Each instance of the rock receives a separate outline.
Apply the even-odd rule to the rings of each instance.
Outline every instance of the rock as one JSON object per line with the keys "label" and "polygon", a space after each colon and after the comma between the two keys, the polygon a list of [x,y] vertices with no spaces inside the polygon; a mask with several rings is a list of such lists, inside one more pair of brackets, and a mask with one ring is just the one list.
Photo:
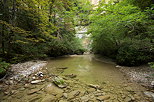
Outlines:
{"label": "rock", "polygon": [[62,68],[57,68],[60,69],[67,69],[69,67],[60,67]]}
{"label": "rock", "polygon": [[36,84],[41,82],[45,80],[35,80],[30,82],[32,83],[30,84]]}
{"label": "rock", "polygon": [[122,66],[116,65],[117,68],[120,68]]}
{"label": "rock", "polygon": [[25,90],[24,86],[23,88],[18,89],[21,91]]}
{"label": "rock", "polygon": [[60,77],[55,77],[53,80],[54,84],[60,88],[65,88],[67,86],[63,79]]}
{"label": "rock", "polygon": [[68,102],[65,100],[61,100],[58,102]]}
{"label": "rock", "polygon": [[74,91],[73,91],[68,94],[68,98],[71,99],[77,96],[79,96],[80,92],[81,91],[76,90]]}
{"label": "rock", "polygon": [[97,90],[94,88],[90,88],[89,87],[88,92],[93,92]]}
{"label": "rock", "polygon": [[43,72],[38,72],[37,75],[39,77],[43,77]]}
{"label": "rock", "polygon": [[39,91],[41,89],[33,89],[31,90],[26,94],[30,95],[35,93]]}
{"label": "rock", "polygon": [[124,99],[127,97],[124,95],[120,96]]}
{"label": "rock", "polygon": [[154,81],[152,81],[151,83],[152,84],[150,85],[154,87]]}
{"label": "rock", "polygon": [[102,93],[96,93],[95,95],[96,97],[101,96],[104,94]]}
{"label": "rock", "polygon": [[98,85],[89,84],[88,86],[92,88],[99,89],[101,87]]}
{"label": "rock", "polygon": [[152,92],[147,91],[143,93],[148,97],[153,99],[154,101],[154,93]]}
{"label": "rock", "polygon": [[42,98],[38,96],[37,96],[33,97],[33,98],[28,101],[30,102],[40,102],[38,101]]}
{"label": "rock", "polygon": [[27,88],[31,86],[29,84],[25,84],[24,87]]}
{"label": "rock", "polygon": [[7,91],[3,93],[6,95],[9,95],[9,92]]}
{"label": "rock", "polygon": [[42,100],[41,102],[55,102],[56,99],[55,96],[51,95],[46,95]]}
{"label": "rock", "polygon": [[88,102],[90,100],[88,95],[84,95],[86,96],[83,96],[79,99],[81,99],[81,102]]}
{"label": "rock", "polygon": [[65,75],[65,77],[74,78],[78,77],[76,76],[78,75],[72,74],[68,75]]}
{"label": "rock", "polygon": [[97,99],[97,100],[102,101],[110,99],[110,96],[108,95],[104,95],[106,96],[99,96]]}
{"label": "rock", "polygon": [[36,79],[35,75],[33,78],[32,76],[32,79]]}
{"label": "rock", "polygon": [[132,102],[134,100],[130,97],[126,97],[125,100],[125,102]]}
{"label": "rock", "polygon": [[14,84],[14,82],[15,81],[11,80],[10,79],[9,84]]}
{"label": "rock", "polygon": [[58,95],[57,93],[56,98],[59,99],[64,95],[61,93],[59,94]]}
{"label": "rock", "polygon": [[134,92],[134,90],[130,87],[126,87],[126,90],[129,92]]}
{"label": "rock", "polygon": [[49,94],[57,95],[58,94],[62,94],[63,92],[63,90],[59,88],[52,84],[47,85],[44,89],[44,91],[48,93]]}
{"label": "rock", "polygon": [[68,94],[67,93],[63,93],[64,98],[68,99],[66,98],[68,98]]}
{"label": "rock", "polygon": [[17,93],[19,91],[15,90],[13,90],[12,89],[11,94]]}

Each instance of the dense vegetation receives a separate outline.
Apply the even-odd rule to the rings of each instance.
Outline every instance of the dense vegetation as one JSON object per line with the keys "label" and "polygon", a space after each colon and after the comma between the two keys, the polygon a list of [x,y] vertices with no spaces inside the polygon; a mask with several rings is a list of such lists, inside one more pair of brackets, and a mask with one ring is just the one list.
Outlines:
{"label": "dense vegetation", "polygon": [[[5,63],[4,61],[11,63],[15,63],[32,59],[44,58],[49,56],[54,57],[62,55],[71,54],[81,54],[85,51],[84,50],[79,39],[75,37],[75,29],[74,29],[76,25],[83,25],[87,23],[87,15],[89,14],[90,4],[87,0],[83,2],[82,0],[0,0],[0,58],[2,59],[0,62]],[[87,7],[82,5],[85,5],[86,3]],[[5,68],[0,67],[3,69]]]}
{"label": "dense vegetation", "polygon": [[152,5],[152,0],[121,0],[123,1],[112,2],[108,2],[110,3],[106,4],[103,2],[101,2],[98,8],[94,11],[93,15],[91,15],[91,23],[89,29],[89,33],[91,33],[93,42],[92,44],[92,48],[95,53],[97,53],[116,59],[116,62],[121,65],[125,65],[129,66],[140,65],[148,62],[153,61],[154,57],[154,5]]}

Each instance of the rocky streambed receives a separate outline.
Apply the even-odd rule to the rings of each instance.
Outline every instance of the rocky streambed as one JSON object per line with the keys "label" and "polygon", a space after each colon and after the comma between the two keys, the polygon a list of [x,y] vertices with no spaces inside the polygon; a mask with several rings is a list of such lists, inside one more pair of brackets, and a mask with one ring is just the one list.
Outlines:
{"label": "rocky streambed", "polygon": [[[22,67],[22,70],[16,73],[10,77],[9,76],[7,80],[3,80],[0,84],[0,101],[3,102],[59,102],[152,102],[151,94],[146,92],[148,91],[145,88],[129,80],[128,77],[121,73],[116,71],[116,67],[110,68],[114,65],[108,66],[104,68],[101,68],[105,65],[100,62],[93,61],[92,57],[88,55],[84,56],[74,56],[55,59],[48,61],[48,65],[46,61],[35,61],[23,63],[16,65],[14,70],[20,68],[16,66],[18,66]],[[32,71],[32,66],[36,66],[35,70]],[[17,75],[20,78],[13,78]],[[27,74],[26,71],[31,71]],[[111,68],[113,71],[107,69]],[[23,71],[25,73],[22,77]],[[30,63],[26,66],[26,63]],[[37,67],[38,64],[41,67]]]}

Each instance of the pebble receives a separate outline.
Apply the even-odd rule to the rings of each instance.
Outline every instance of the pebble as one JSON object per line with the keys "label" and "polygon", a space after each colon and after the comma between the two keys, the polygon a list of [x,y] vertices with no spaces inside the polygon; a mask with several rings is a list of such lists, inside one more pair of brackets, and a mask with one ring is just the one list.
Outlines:
{"label": "pebble", "polygon": [[98,85],[89,84],[88,86],[92,88],[99,89],[101,87]]}
{"label": "pebble", "polygon": [[30,82],[32,83],[30,84],[36,84],[41,82],[45,80],[35,80]]}
{"label": "pebble", "polygon": [[68,98],[70,98],[70,99],[75,97],[79,95],[80,93],[80,91],[76,90],[74,91],[73,91],[68,94]]}
{"label": "pebble", "polygon": [[104,95],[106,96],[100,96],[96,99],[102,101],[110,99],[110,96],[108,95]]}
{"label": "pebble", "polygon": [[63,93],[64,98],[68,98],[68,94],[67,93]]}
{"label": "pebble", "polygon": [[154,87],[154,81],[152,81],[151,83],[152,84],[150,85]]}
{"label": "pebble", "polygon": [[61,102],[67,102],[69,101],[63,100],[58,101]]}
{"label": "pebble", "polygon": [[33,89],[29,91],[28,94],[29,95],[36,93],[36,92],[40,90],[38,89]]}
{"label": "pebble", "polygon": [[125,100],[125,102],[132,102],[133,101],[130,97],[126,97]]}
{"label": "pebble", "polygon": [[86,96],[83,96],[79,99],[81,99],[81,102],[86,102],[90,100],[88,95],[84,95]]}

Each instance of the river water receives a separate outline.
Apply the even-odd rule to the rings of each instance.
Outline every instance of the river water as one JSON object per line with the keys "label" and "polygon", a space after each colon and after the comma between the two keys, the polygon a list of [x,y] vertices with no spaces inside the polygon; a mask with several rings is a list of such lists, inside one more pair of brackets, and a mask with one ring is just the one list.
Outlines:
{"label": "river water", "polygon": [[[109,60],[98,58],[96,56],[92,55],[74,55],[67,57],[63,57],[57,58],[53,60],[49,61],[48,66],[49,71],[52,72],[52,67],[59,68],[67,67],[67,68],[61,75],[75,74],[79,80],[87,84],[90,84],[99,85],[103,87],[105,92],[113,96],[114,97],[113,100],[115,99],[120,99],[124,98],[128,96],[132,98],[132,99],[139,98],[140,101],[136,101],[139,102],[147,102],[144,100],[144,96],[142,96],[142,92],[146,91],[145,90],[145,88],[144,88],[138,84],[130,81],[128,77],[126,76],[121,72],[119,70],[116,66],[116,64]],[[130,100],[132,102],[131,99],[126,99],[125,101],[121,101],[119,100],[119,102],[126,102]],[[118,102],[118,100],[115,100],[115,102]]]}
{"label": "river water", "polygon": [[[77,75],[77,77],[72,79],[65,79],[66,82],[70,80],[71,84],[69,84],[69,88],[64,89],[57,89],[58,88],[52,86],[51,83],[52,83],[51,78],[47,79],[41,83],[35,84],[28,83],[24,84],[20,83],[19,84],[6,87],[5,92],[0,92],[0,101],[3,102],[100,102],[95,97],[96,93],[98,95],[99,92],[103,92],[104,95],[109,95],[111,98],[103,102],[150,102],[143,96],[143,92],[147,90],[146,89],[138,84],[130,81],[128,77],[126,76],[121,72],[119,70],[113,62],[109,60],[99,58],[93,55],[70,55],[72,56],[67,56],[56,58],[49,60],[48,61],[47,70],[48,68],[48,74],[55,75],[57,75],[63,77],[66,75]],[[82,95],[78,97],[73,101],[69,99],[69,94],[73,92],[73,90],[82,90],[81,93],[84,91],[85,92],[89,92],[88,95],[93,95],[95,100],[91,101],[82,101],[81,99],[89,98],[91,97]],[[93,90],[89,88],[88,89],[88,85],[92,85],[97,85],[101,86],[101,90]],[[66,69],[61,72],[57,72],[58,67],[59,68],[64,68],[67,67],[67,69]],[[62,96],[64,92],[68,95],[68,99],[67,99]],[[58,93],[57,95],[53,94],[55,90],[55,88]],[[84,85],[80,85],[81,82]],[[81,101],[78,101],[79,98]]]}
{"label": "river water", "polygon": [[106,62],[100,61],[99,61],[92,55],[73,55],[69,57],[58,58],[50,61],[49,62],[48,67],[50,71],[51,72],[52,72],[52,68],[49,67],[53,67],[59,68],[64,67],[69,67],[61,74],[65,75],[70,74],[76,74],[80,80],[81,80],[87,83],[98,84],[105,82],[113,84],[121,84],[125,82],[126,81],[122,73],[115,67],[117,65]]}

